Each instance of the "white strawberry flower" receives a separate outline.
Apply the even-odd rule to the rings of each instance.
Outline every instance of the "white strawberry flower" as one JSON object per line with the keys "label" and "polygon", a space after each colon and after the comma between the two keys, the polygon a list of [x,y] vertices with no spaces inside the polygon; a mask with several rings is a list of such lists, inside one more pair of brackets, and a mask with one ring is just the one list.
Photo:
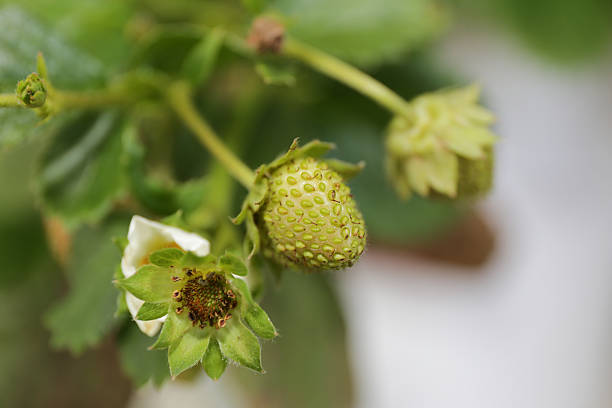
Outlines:
{"label": "white strawberry flower", "polygon": [[[121,262],[122,273],[127,278],[135,274],[140,266],[149,263],[148,255],[157,250],[168,247],[176,247],[202,257],[208,255],[210,251],[210,242],[199,235],[181,229],[150,220],[140,216],[134,216],[130,223],[128,233],[128,244],[125,248]],[[159,330],[166,316],[154,320],[146,321],[137,320],[136,316],[144,301],[126,291],[126,301],[128,309],[142,332],[153,337]]]}

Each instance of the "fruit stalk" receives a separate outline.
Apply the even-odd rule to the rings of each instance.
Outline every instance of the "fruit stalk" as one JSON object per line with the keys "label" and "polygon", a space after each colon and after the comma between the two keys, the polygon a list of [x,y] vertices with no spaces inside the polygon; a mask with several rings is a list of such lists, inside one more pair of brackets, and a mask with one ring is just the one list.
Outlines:
{"label": "fruit stalk", "polygon": [[408,107],[408,103],[400,96],[385,85],[365,73],[333,56],[291,38],[287,38],[283,46],[282,52],[287,55],[298,59],[324,74],[329,76],[343,83],[375,101],[393,113],[404,116],[410,116],[410,111]]}
{"label": "fruit stalk", "polygon": [[243,186],[250,190],[253,187],[255,176],[252,170],[247,166],[230,150],[224,144],[204,119],[200,116],[192,102],[188,85],[182,82],[178,82],[170,86],[168,93],[168,100],[171,106],[188,127],[193,131],[200,141],[224,166]]}

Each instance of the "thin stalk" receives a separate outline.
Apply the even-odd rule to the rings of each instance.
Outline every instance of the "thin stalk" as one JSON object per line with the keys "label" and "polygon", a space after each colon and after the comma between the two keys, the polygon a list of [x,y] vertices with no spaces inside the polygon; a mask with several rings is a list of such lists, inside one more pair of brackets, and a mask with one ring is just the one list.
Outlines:
{"label": "thin stalk", "polygon": [[410,116],[410,112],[408,108],[408,102],[385,85],[365,73],[335,57],[325,53],[322,51],[291,38],[287,38],[283,46],[282,52],[286,55],[302,61],[320,72],[341,82],[376,101],[382,106],[394,113],[405,116]]}
{"label": "thin stalk", "polygon": [[191,99],[189,87],[184,82],[179,82],[170,86],[168,93],[168,100],[171,106],[179,116],[198,138],[199,140],[210,152],[242,185],[248,189],[253,187],[255,176],[252,170],[241,161],[219,138],[213,130],[197,111]]}

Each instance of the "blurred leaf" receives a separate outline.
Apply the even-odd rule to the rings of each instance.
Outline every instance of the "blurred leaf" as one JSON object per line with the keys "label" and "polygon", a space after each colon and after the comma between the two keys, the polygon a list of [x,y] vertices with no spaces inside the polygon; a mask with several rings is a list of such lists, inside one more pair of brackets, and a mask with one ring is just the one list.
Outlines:
{"label": "blurred leaf", "polygon": [[113,325],[116,302],[116,291],[112,284],[114,270],[121,258],[112,241],[113,236],[126,235],[128,220],[123,218],[114,218],[98,228],[86,227],[77,232],[74,238],[74,245],[67,272],[70,290],[67,296],[49,310],[44,319],[46,325],[51,331],[51,343],[54,348],[69,349],[72,353],[79,354],[87,348],[98,344]]}
{"label": "blurred leaf", "polygon": [[292,67],[286,66],[269,62],[260,62],[255,65],[255,70],[261,77],[265,84],[270,85],[276,85],[293,86],[296,82],[295,74],[292,69]]}
{"label": "blurred leaf", "polygon": [[606,45],[610,44],[610,37],[612,33],[612,3],[608,0],[541,0],[537,1],[523,0],[504,0],[500,10],[502,18],[510,22],[527,43],[536,49],[552,57],[562,60],[569,60],[587,57],[599,54],[606,49]]}
{"label": "blurred leaf", "polygon": [[279,11],[288,19],[288,31],[299,39],[339,57],[361,64],[374,65],[397,56],[422,44],[438,33],[444,25],[444,19],[440,9],[430,0],[339,0],[332,2],[321,0],[270,0],[270,10]]}
{"label": "blurred leaf", "polygon": [[0,25],[3,31],[0,41],[0,86],[7,90],[13,90],[16,82],[35,70],[37,53],[42,51],[47,62],[48,72],[54,85],[61,88],[73,88],[93,85],[102,83],[104,68],[98,61],[68,45],[57,33],[41,24],[36,20],[15,6],[5,6],[0,11]]}
{"label": "blurred leaf", "polygon": [[[69,45],[52,30],[46,27],[14,5],[0,7],[0,26],[4,32],[0,39],[0,92],[14,92],[17,82],[36,69],[36,58],[39,51],[43,52],[47,60],[49,73],[55,85],[71,88],[95,85],[101,83],[103,76],[103,67],[99,62]],[[41,127],[36,125],[40,120],[33,111],[19,108],[5,108],[0,110],[0,149],[6,146],[10,146],[49,127]]]}
{"label": "blurred leaf", "polygon": [[153,350],[148,350],[151,339],[140,331],[135,324],[129,322],[119,338],[119,353],[121,365],[124,371],[130,378],[135,386],[141,386],[145,384],[150,380],[156,385],[161,385],[169,376],[167,353],[165,351]]}
{"label": "blurred leaf", "polygon": [[172,74],[174,74],[181,71],[181,67],[185,59],[202,38],[202,32],[190,26],[172,26],[168,28],[158,29],[151,32],[136,52],[132,62],[133,66],[143,64],[156,69]]}
{"label": "blurred leaf", "polygon": [[40,120],[33,110],[20,108],[2,108],[0,111],[0,150],[4,148],[12,146],[35,133],[37,129],[36,124]]}
{"label": "blurred leaf", "polygon": [[223,44],[224,34],[221,30],[212,30],[208,35],[197,44],[187,56],[184,61],[182,67],[182,71],[183,77],[187,78],[195,88],[205,83],[212,72],[217,61],[219,53]]}
{"label": "blurred leaf", "polygon": [[122,160],[121,119],[114,111],[100,114],[89,113],[78,116],[56,131],[52,141],[42,157],[39,173],[38,187],[45,208],[61,217],[70,225],[86,221],[94,222],[101,219],[109,210],[114,199],[122,192],[125,182],[121,166]]}

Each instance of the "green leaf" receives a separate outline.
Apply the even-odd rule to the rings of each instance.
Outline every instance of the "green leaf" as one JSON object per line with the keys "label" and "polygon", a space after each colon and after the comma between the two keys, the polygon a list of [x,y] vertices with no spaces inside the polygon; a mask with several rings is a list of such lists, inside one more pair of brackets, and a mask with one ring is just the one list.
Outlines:
{"label": "green leaf", "polygon": [[290,22],[287,28],[289,33],[297,38],[342,58],[362,64],[374,65],[397,56],[424,43],[440,32],[445,22],[440,8],[430,0],[337,0],[333,2],[322,0],[276,0],[270,2],[270,11],[280,11]]}
{"label": "green leaf", "polygon": [[136,319],[145,321],[154,320],[162,317],[168,314],[169,303],[155,303],[145,302],[139,310],[137,314]]}
{"label": "green leaf", "polygon": [[[113,237],[112,240],[113,242],[119,250],[122,255],[125,250],[125,249],[129,243],[127,237]],[[123,275],[120,277],[123,278]]]}
{"label": "green leaf", "polygon": [[217,337],[222,351],[225,356],[242,365],[259,372],[263,372],[261,364],[261,352],[259,343],[255,335],[249,330],[244,325],[239,319],[231,319],[229,323],[224,328],[219,330]]}
{"label": "green leaf", "polygon": [[193,26],[169,25],[160,25],[148,33],[146,38],[142,41],[139,48],[136,52],[132,61],[133,66],[143,65],[172,74],[180,71],[184,59],[189,55],[193,48],[202,39],[202,34],[200,30]]}
{"label": "green leaf", "polygon": [[217,62],[218,56],[223,44],[224,36],[224,32],[218,29],[214,29],[192,49],[185,59],[182,66],[182,76],[187,79],[191,83],[193,87],[198,87],[205,83],[211,74]]}
{"label": "green leaf", "polygon": [[173,378],[181,373],[197,364],[202,358],[207,349],[209,341],[210,334],[202,330],[189,330],[182,336],[180,340],[170,345],[168,353],[168,358],[171,374]]}
{"label": "green leaf", "polygon": [[296,82],[296,78],[292,68],[269,62],[268,63],[260,62],[255,65],[255,69],[266,85],[294,86]]}
{"label": "green leaf", "polygon": [[119,337],[119,357],[122,369],[130,378],[136,387],[146,384],[149,380],[159,387],[169,376],[167,353],[156,350],[148,350],[147,347],[150,342],[150,338],[142,333],[135,324],[129,322],[124,330]]}
{"label": "green leaf", "polygon": [[253,214],[249,211],[246,215],[246,232],[247,232],[245,241],[246,245],[245,250],[248,254],[248,260],[255,254],[259,252],[261,246],[259,230],[254,220]]}
{"label": "green leaf", "polygon": [[86,221],[95,222],[104,217],[109,211],[114,200],[123,191],[124,179],[121,164],[122,159],[121,122],[120,116],[112,111],[100,114],[91,113],[78,116],[56,131],[52,141],[42,156],[39,173],[38,188],[45,208],[64,219],[70,226]]}
{"label": "green leaf", "polygon": [[355,164],[350,163],[336,159],[326,159],[325,162],[330,168],[341,175],[344,180],[348,180],[354,177],[360,173],[364,169],[365,165],[365,161],[360,161],[359,163]]}
{"label": "green leaf", "polygon": [[129,182],[129,186],[132,194],[142,205],[154,212],[160,214],[164,214],[175,213],[179,208],[177,201],[176,192],[174,188],[148,174],[146,170],[145,156],[146,154],[144,145],[138,140],[136,127],[129,122],[122,136],[126,158],[125,161],[125,167]]}
{"label": "green leaf", "polygon": [[26,138],[34,137],[35,134],[41,131],[36,126],[39,119],[35,112],[29,109],[17,108],[2,108],[0,111],[0,123],[3,123],[0,127],[0,149],[12,146]]}
{"label": "green leaf", "polygon": [[208,269],[215,268],[217,260],[215,256],[211,254],[203,257],[198,256],[191,252],[186,252],[181,261],[182,267],[192,268],[196,268],[205,270]]}
{"label": "green leaf", "polygon": [[[0,92],[14,92],[17,81],[22,79],[36,69],[36,54],[41,51],[52,60],[49,64],[49,70],[56,84],[65,87],[72,87],[89,85],[101,83],[103,68],[96,60],[78,51],[68,44],[55,32],[46,27],[30,15],[24,12],[18,7],[13,5],[0,8],[0,26],[3,30],[3,34],[0,40]],[[5,147],[13,145],[27,138],[39,137],[51,128],[48,124],[37,126],[40,119],[35,112],[29,109],[17,108],[2,108],[0,112],[0,150]],[[80,61],[76,65],[73,61]]]}
{"label": "green leaf", "polygon": [[159,335],[155,343],[149,348],[154,349],[162,349],[167,348],[178,340],[188,329],[192,327],[191,321],[183,314],[177,315],[174,311],[170,311],[167,318],[164,322]]}
{"label": "green leaf", "polygon": [[149,255],[149,261],[153,264],[162,267],[173,267],[179,265],[185,253],[181,250],[176,248],[165,248],[154,252]]}
{"label": "green leaf", "polygon": [[228,273],[233,274],[240,276],[247,276],[248,270],[246,266],[241,258],[231,253],[227,252],[219,258],[219,265],[224,271]]}
{"label": "green leaf", "polygon": [[241,306],[241,314],[245,321],[258,336],[267,339],[271,339],[277,336],[278,334],[273,324],[266,313],[253,299],[250,291],[245,282],[239,279],[235,279],[233,283],[238,289],[243,298],[243,302]]}
{"label": "green leaf", "polygon": [[178,288],[178,284],[172,281],[170,272],[167,268],[163,268],[155,265],[144,265],[138,269],[136,273],[128,278],[118,281],[117,284],[137,297],[148,302],[152,302],[156,303],[170,301],[172,292]]}
{"label": "green leaf", "polygon": [[219,344],[215,337],[211,336],[208,345],[208,347],[202,359],[202,364],[204,369],[211,379],[218,380],[221,376],[225,370],[227,365],[227,360],[223,355],[220,348]]}
{"label": "green leaf", "polygon": [[120,256],[111,240],[111,236],[126,235],[128,223],[126,219],[121,218],[112,220],[97,228],[90,227],[84,228],[77,232],[73,239],[74,247],[67,271],[69,281],[70,291],[67,296],[51,308],[44,317],[45,324],[51,332],[51,343],[54,348],[68,349],[72,352],[78,354],[87,348],[98,344],[102,338],[113,326],[116,301],[116,292],[111,282],[113,277],[114,268],[119,262]]}
{"label": "green leaf", "polygon": [[102,84],[104,68],[100,62],[88,55],[75,49],[54,31],[46,27],[30,15],[15,6],[6,6],[0,9],[0,26],[3,30],[3,34],[0,40],[0,87],[10,91],[14,89],[16,82],[35,69],[37,52],[42,52],[47,62],[48,73],[54,85],[61,88],[73,88]]}

